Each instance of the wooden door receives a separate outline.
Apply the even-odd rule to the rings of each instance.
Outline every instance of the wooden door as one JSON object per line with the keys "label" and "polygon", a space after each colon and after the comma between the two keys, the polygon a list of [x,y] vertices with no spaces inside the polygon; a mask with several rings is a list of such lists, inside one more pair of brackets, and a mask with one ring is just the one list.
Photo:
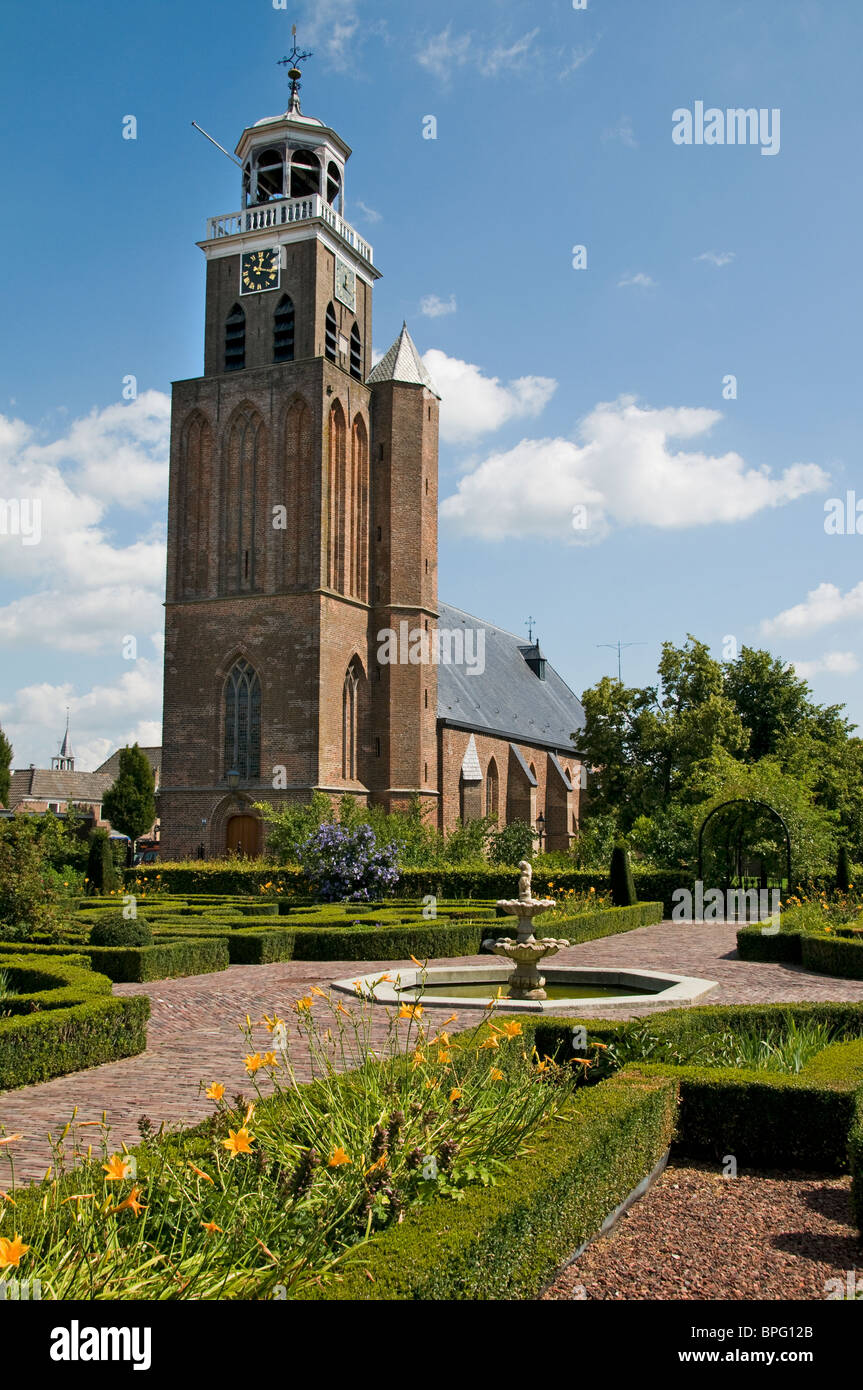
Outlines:
{"label": "wooden door", "polygon": [[259,843],[260,823],[257,818],[251,815],[234,815],[227,822],[225,850],[229,854],[233,854],[239,857],[256,857],[259,853]]}

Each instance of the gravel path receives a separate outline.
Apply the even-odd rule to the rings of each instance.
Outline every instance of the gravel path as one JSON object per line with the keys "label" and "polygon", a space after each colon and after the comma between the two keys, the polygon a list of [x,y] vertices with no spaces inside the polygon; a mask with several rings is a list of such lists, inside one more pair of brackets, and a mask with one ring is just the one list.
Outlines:
{"label": "gravel path", "polygon": [[548,1300],[824,1300],[827,1280],[839,1278],[845,1289],[847,1272],[854,1271],[863,1293],[863,1239],[852,1223],[849,1200],[850,1178],[796,1173],[746,1173],[730,1180],[708,1165],[668,1166],[645,1198],[633,1205],[610,1234],[593,1243],[543,1297]]}

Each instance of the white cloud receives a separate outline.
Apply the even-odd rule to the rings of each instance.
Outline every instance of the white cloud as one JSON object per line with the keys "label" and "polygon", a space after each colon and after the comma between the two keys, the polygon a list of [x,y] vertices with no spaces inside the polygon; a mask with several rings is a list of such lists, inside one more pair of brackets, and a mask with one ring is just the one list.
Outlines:
{"label": "white cloud", "polygon": [[427,317],[436,318],[452,314],[457,311],[457,305],[455,295],[451,294],[448,300],[443,300],[436,295],[431,294],[423,297],[420,303],[420,312]]}
{"label": "white cloud", "polygon": [[485,54],[480,60],[479,69],[482,74],[488,76],[496,76],[499,72],[520,65],[528,53],[534,40],[540,32],[539,28],[535,28],[520,39],[508,46],[504,45],[498,45]]}
{"label": "white cloud", "polygon": [[822,657],[808,661],[792,661],[795,672],[801,679],[810,680],[813,676],[824,673],[841,675],[854,674],[860,667],[860,661],[852,651],[834,651],[825,653]]}
{"label": "white cloud", "polygon": [[588,61],[596,51],[596,45],[588,47],[574,48],[572,51],[570,61],[559,74],[560,80],[563,80],[576,71]]}
{"label": "white cloud", "polygon": [[382,214],[373,209],[361,200],[355,200],[355,206],[360,209],[367,221],[373,224],[379,223],[382,219]]}
{"label": "white cloud", "polygon": [[93,770],[118,747],[136,741],[141,745],[158,746],[161,741],[162,662],[159,654],[154,658],[142,656],[112,682],[95,684],[83,694],[77,694],[70,683],[54,684],[44,682],[19,689],[12,699],[0,706],[0,720],[15,749],[13,767],[26,767],[31,761],[45,767],[62,734],[67,706],[70,710],[72,742],[78,770]]}
{"label": "white cloud", "polygon": [[453,37],[451,23],[439,34],[428,39],[416,54],[418,63],[429,72],[443,81],[450,77],[454,68],[466,65],[471,58],[472,39],[470,34],[465,34],[459,37]]}
{"label": "white cloud", "polygon": [[808,593],[804,601],[782,612],[775,617],[762,622],[762,632],[766,635],[794,635],[816,631],[831,624],[863,617],[863,580],[843,595],[837,586],[828,582],[824,582]]}
{"label": "white cloud", "polygon": [[479,75],[492,78],[516,68],[524,62],[539,32],[538,27],[510,43],[499,43],[489,46],[476,41],[470,32],[454,36],[450,23],[441,32],[425,39],[416,52],[416,61],[428,72],[443,82],[448,82],[456,69],[471,65]]}
{"label": "white cloud", "polygon": [[603,143],[615,142],[621,143],[632,149],[638,148],[638,144],[635,138],[631,120],[629,116],[622,116],[615,125],[604,130],[602,137]]}
{"label": "white cloud", "polygon": [[[700,451],[686,452],[673,447],[671,442],[701,437],[721,418],[719,412],[705,408],[674,407],[659,409],[638,406],[631,396],[599,405],[580,423],[578,443],[564,438],[526,439],[510,450],[488,456],[460,481],[457,492],[443,501],[440,515],[464,533],[492,540],[524,535],[586,544],[602,538],[614,523],[670,529],[746,520],[766,508],[779,506],[827,485],[828,477],[816,464],[792,464],[775,478],[766,467],[750,467],[734,451],[715,457]],[[573,529],[573,508],[586,507],[585,529]]]}
{"label": "white cloud", "polygon": [[707,251],[694,258],[697,261],[703,261],[711,264],[718,268],[722,268],[730,263],[735,259],[736,253],[727,251],[723,252]]}
{"label": "white cloud", "polygon": [[328,66],[338,71],[345,71],[355,64],[360,24],[356,0],[310,0],[297,41],[301,49],[311,48],[327,62]]}
{"label": "white cloud", "polygon": [[618,282],[618,288],[629,287],[634,286],[642,288],[651,288],[655,287],[657,283],[653,277],[646,273],[642,272],[638,272],[630,275],[624,275]]}
{"label": "white cloud", "polygon": [[[60,438],[44,443],[25,423],[0,415],[0,498],[31,498],[42,506],[39,543],[26,546],[18,536],[4,536],[0,545],[0,575],[16,584],[18,593],[0,609],[0,640],[12,647],[41,646],[56,650],[96,650],[110,647],[122,634],[159,627],[165,563],[163,510],[168,476],[169,399],[164,394],[149,390],[127,405],[114,404],[69,424]],[[126,513],[123,537],[117,535],[117,512]],[[139,519],[130,535],[128,526],[135,513],[146,513],[146,520]]]}
{"label": "white cloud", "polygon": [[424,356],[424,361],[442,398],[441,411],[441,438],[448,443],[463,443],[499,429],[510,420],[537,416],[544,408],[558,386],[553,379],[536,376],[518,378],[505,385],[497,378],[484,377],[479,366],[449,356],[439,349],[431,349]]}

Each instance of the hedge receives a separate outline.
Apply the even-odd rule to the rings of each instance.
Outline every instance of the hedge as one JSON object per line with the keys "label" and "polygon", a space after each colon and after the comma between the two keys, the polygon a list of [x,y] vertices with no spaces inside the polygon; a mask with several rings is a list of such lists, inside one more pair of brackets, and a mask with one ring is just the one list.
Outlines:
{"label": "hedge", "polygon": [[2,965],[14,987],[24,991],[4,1001],[4,1009],[14,1010],[9,1017],[0,1018],[0,1090],[40,1082],[49,1078],[140,1053],[146,1046],[146,1030],[151,1006],[147,996],[112,997],[108,978],[89,969],[78,956],[45,956],[24,952],[19,955],[4,955]]}
{"label": "hedge", "polygon": [[[293,866],[266,866],[217,862],[197,865],[172,865],[168,863],[126,870],[125,881],[127,890],[138,884],[148,887],[158,887],[170,894],[217,894],[244,895],[259,898],[262,888],[269,883],[272,894],[281,888],[284,899],[308,898],[311,889],[300,868]],[[441,868],[406,868],[401,870],[399,881],[390,894],[395,898],[421,899],[429,894],[442,899],[495,899],[512,897],[516,891],[518,867],[486,866],[466,867],[448,866]],[[532,883],[535,896],[553,896],[570,890],[587,893],[592,886],[598,892],[611,892],[608,871],[562,869],[534,872]],[[646,870],[633,867],[633,874],[639,899],[663,901],[666,915],[670,915],[674,890],[691,885],[687,874],[674,870]],[[363,909],[367,904],[355,904]]]}
{"label": "hedge", "polygon": [[855,1114],[849,1133],[849,1164],[852,1178],[851,1187],[851,1198],[852,1212],[858,1228],[863,1232],[863,1090],[858,1089],[856,1096]]}
{"label": "hedge", "polygon": [[113,983],[140,983],[169,978],[180,978],[223,970],[231,963],[227,936],[220,933],[203,936],[198,928],[187,938],[173,933],[165,938],[157,935],[152,945],[140,947],[94,947],[85,942],[71,947],[66,945],[38,945],[17,947],[13,944],[0,942],[0,965],[6,969],[6,953],[19,949],[23,953],[41,954],[47,957],[64,957],[71,951],[87,960]]}
{"label": "hedge", "polygon": [[747,926],[737,931],[738,956],[742,960],[799,964],[801,960],[801,933],[797,931],[788,931],[781,929],[778,933],[766,934],[757,926]]}
{"label": "hedge", "polygon": [[863,941],[851,938],[841,938],[831,935],[806,935],[801,936],[801,957],[803,966],[807,969],[828,975],[854,979],[863,979]]}
{"label": "hedge", "polygon": [[764,934],[758,927],[746,927],[737,932],[738,953],[741,959],[747,960],[801,964],[807,969],[821,974],[854,979],[863,979],[863,941],[854,936],[842,934],[826,934],[782,930],[774,935]]}
{"label": "hedge", "polygon": [[671,1078],[645,1078],[630,1070],[595,1087],[581,1090],[557,1117],[531,1137],[529,1153],[512,1161],[507,1175],[492,1187],[468,1187],[459,1203],[440,1200],[409,1210],[403,1221],[340,1261],[340,1276],[303,1295],[304,1300],[522,1300],[535,1298],[579,1246],[598,1233],[604,1221],[654,1168],[671,1144],[677,1088]]}

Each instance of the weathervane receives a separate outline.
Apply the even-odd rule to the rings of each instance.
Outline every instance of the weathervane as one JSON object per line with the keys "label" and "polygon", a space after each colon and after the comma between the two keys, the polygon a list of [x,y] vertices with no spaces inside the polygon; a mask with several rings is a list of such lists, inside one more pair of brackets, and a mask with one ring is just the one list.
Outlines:
{"label": "weathervane", "polygon": [[292,25],[293,48],[289,55],[278,61],[278,65],[284,65],[288,67],[287,75],[291,83],[290,100],[287,114],[301,114],[299,95],[302,73],[298,64],[314,55],[310,52],[302,52],[298,49],[296,41],[297,30],[296,25]]}

